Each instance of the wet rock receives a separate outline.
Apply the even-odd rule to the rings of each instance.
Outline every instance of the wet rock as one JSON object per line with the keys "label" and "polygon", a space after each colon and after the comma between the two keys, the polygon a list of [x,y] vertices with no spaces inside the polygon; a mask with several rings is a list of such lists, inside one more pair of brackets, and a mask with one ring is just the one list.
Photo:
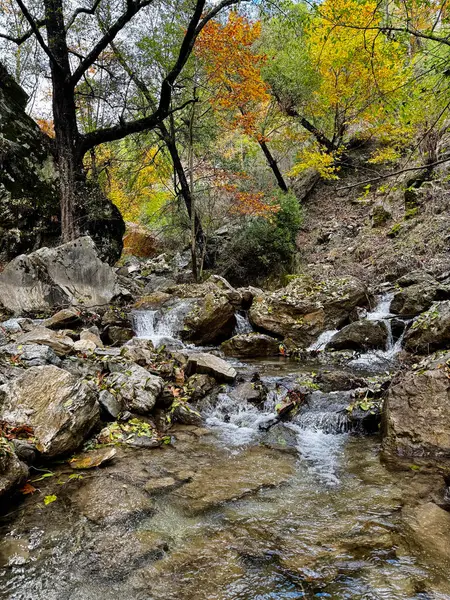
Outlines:
{"label": "wet rock", "polygon": [[115,365],[113,369],[121,369],[112,373],[105,378],[105,382],[110,390],[114,390],[114,394],[123,409],[140,414],[147,414],[154,408],[157,398],[162,392],[164,384],[163,380],[159,377],[152,375],[145,369],[133,363],[123,365]]}
{"label": "wet rock", "polygon": [[121,350],[121,355],[126,359],[144,367],[149,366],[155,361],[155,350],[153,344],[150,340],[141,339],[135,337],[124,345]]}
{"label": "wet rock", "polygon": [[360,320],[362,321],[356,321],[346,326],[335,334],[327,345],[326,350],[354,350],[385,349],[387,344],[388,336],[388,330],[386,324],[381,321]]}
{"label": "wet rock", "polygon": [[130,531],[121,527],[114,526],[101,532],[99,536],[88,542],[83,549],[83,556],[87,569],[93,577],[110,581],[123,578],[142,564],[152,561],[160,560],[168,549],[168,543],[166,539],[156,532],[145,530]]}
{"label": "wet rock", "polygon": [[186,375],[189,376],[193,374],[204,374],[212,376],[218,381],[232,383],[236,378],[237,374],[234,368],[230,366],[227,362],[220,358],[211,354],[205,353],[191,354],[188,358],[185,370]]}
{"label": "wet rock", "polygon": [[131,485],[104,475],[100,475],[95,477],[82,479],[82,484],[71,497],[71,502],[86,518],[97,524],[103,525],[107,523],[126,521],[130,519],[142,518],[153,511],[153,502],[147,493]]}
{"label": "wet rock", "polygon": [[260,404],[264,402],[267,396],[267,388],[263,385],[261,381],[256,381],[252,382],[248,381],[241,384],[237,386],[231,391],[230,395],[235,399],[240,402],[249,402],[255,404]]}
{"label": "wet rock", "polygon": [[164,492],[175,488],[178,484],[177,480],[172,477],[164,477],[160,478],[154,478],[149,481],[145,484],[144,488],[148,493],[153,494]]}
{"label": "wet rock", "polygon": [[65,371],[55,366],[31,367],[19,377],[0,387],[0,394],[3,400],[0,412],[0,418],[15,427],[24,425],[32,428],[38,450],[46,457],[50,458],[76,450],[99,421],[99,409],[96,392],[92,387]]}
{"label": "wet rock", "polygon": [[33,464],[37,458],[38,452],[35,445],[25,440],[19,439],[14,439],[10,442],[13,444],[14,450],[17,456],[20,460],[28,465]]}
{"label": "wet rock", "polygon": [[33,367],[42,366],[50,364],[57,366],[61,365],[61,360],[49,346],[43,346],[36,344],[8,344],[5,346],[0,346],[0,357],[10,360],[24,367]]}
{"label": "wet rock", "polygon": [[426,273],[419,271],[404,276],[397,280],[397,285],[400,289],[395,294],[390,306],[390,312],[406,317],[413,317],[429,309],[434,301],[450,299],[450,287],[436,281],[433,277]]}
{"label": "wet rock", "polygon": [[182,402],[175,401],[173,406],[171,410],[171,416],[173,421],[186,425],[201,426],[203,422],[202,418],[199,412],[194,409],[189,403],[184,401]]}
{"label": "wet rock", "polygon": [[422,354],[427,354],[435,350],[449,348],[450,344],[450,301],[435,302],[430,309],[417,317],[408,331],[405,336],[404,346],[405,350]]}
{"label": "wet rock", "polygon": [[279,337],[290,337],[299,347],[307,347],[318,338],[323,331],[340,327],[348,320],[350,314],[356,306],[367,304],[367,291],[363,283],[357,279],[351,277],[321,281],[317,281],[305,276],[298,276],[288,286],[273,293],[256,297],[249,312],[250,321],[256,329]]}
{"label": "wet rock", "polygon": [[11,492],[15,488],[25,481],[28,475],[28,469],[24,463],[19,460],[13,449],[13,446],[4,438],[0,436],[0,498]]}
{"label": "wet rock", "polygon": [[342,391],[346,391],[358,388],[363,388],[367,386],[367,381],[363,378],[359,377],[348,371],[341,370],[339,371],[323,371],[314,377],[314,383],[318,385],[323,392]]}
{"label": "wet rock", "polygon": [[103,336],[104,341],[109,345],[121,346],[126,343],[134,337],[134,333],[131,327],[125,327],[113,325],[109,325],[105,330]]}
{"label": "wet rock", "polygon": [[102,448],[98,448],[78,455],[69,461],[71,468],[82,470],[94,468],[109,462],[115,458],[117,454],[117,450],[113,447],[106,447]]}
{"label": "wet rock", "polygon": [[450,569],[450,514],[435,504],[430,502],[411,508],[407,508],[403,509],[402,514],[403,519],[409,539],[415,547],[419,547],[421,551],[432,564],[441,564]]}
{"label": "wet rock", "polygon": [[391,329],[394,342],[395,341],[397,341],[403,334],[404,333],[407,326],[407,322],[399,318],[392,318],[391,321]]}
{"label": "wet rock", "polygon": [[279,347],[280,341],[265,334],[253,333],[248,334],[239,334],[222,343],[221,348],[224,353],[229,356],[244,358],[256,357],[273,356],[279,354]]}
{"label": "wet rock", "polygon": [[20,335],[16,340],[17,344],[35,344],[47,346],[53,349],[56,354],[60,356],[65,356],[73,350],[74,344],[71,338],[70,338],[63,333],[51,330],[45,327],[39,326],[27,333]]}
{"label": "wet rock", "polygon": [[98,402],[103,412],[107,418],[117,419],[122,409],[121,404],[113,394],[107,390],[102,390],[99,394]]}
{"label": "wet rock", "polygon": [[275,453],[271,450],[263,447],[252,447],[237,455],[231,456],[225,460],[217,462],[214,466],[199,469],[191,482],[177,489],[173,494],[178,498],[183,509],[190,513],[197,513],[256,492],[264,487],[274,487],[288,480],[295,471],[295,459],[286,453]]}
{"label": "wet rock", "polygon": [[399,376],[390,387],[383,411],[383,446],[387,451],[409,456],[450,456],[450,352],[440,357],[432,357],[421,362],[417,368]]}
{"label": "wet rock", "polygon": [[235,308],[225,296],[211,294],[197,301],[197,305],[188,314],[185,320],[184,327],[182,334],[183,339],[190,341],[198,345],[204,345],[216,343],[225,339],[231,335],[235,326]]}
{"label": "wet rock", "polygon": [[51,329],[61,329],[70,328],[80,323],[81,321],[79,312],[71,308],[63,309],[54,314],[51,318],[46,319],[42,322],[42,326]]}
{"label": "wet rock", "polygon": [[29,544],[28,540],[24,539],[8,537],[4,539],[0,542],[0,568],[6,568],[23,565],[29,562],[30,555]]}
{"label": "wet rock", "polygon": [[187,387],[190,394],[190,400],[193,402],[203,399],[206,396],[215,388],[217,384],[215,379],[209,375],[203,374],[195,374],[190,377],[187,382]]}
{"label": "wet rock", "polygon": [[91,238],[83,237],[55,248],[41,248],[28,255],[21,255],[11,261],[0,275],[0,303],[13,312],[20,313],[27,311],[32,312],[39,312],[50,310],[56,306],[80,304],[87,307],[108,304],[117,293],[116,275],[111,267],[99,259],[95,245]]}

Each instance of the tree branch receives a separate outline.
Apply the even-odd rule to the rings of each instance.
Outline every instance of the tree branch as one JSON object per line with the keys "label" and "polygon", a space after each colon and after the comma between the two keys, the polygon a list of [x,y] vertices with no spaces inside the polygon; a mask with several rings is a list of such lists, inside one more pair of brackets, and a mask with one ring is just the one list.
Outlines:
{"label": "tree branch", "polygon": [[102,0],[95,0],[93,5],[92,8],[85,8],[81,7],[76,9],[68,21],[67,25],[66,26],[66,33],[74,23],[78,15],[83,14],[94,14],[99,5],[101,1]]}
{"label": "tree branch", "polygon": [[59,69],[60,67],[54,56],[45,42],[41,34],[39,29],[38,22],[34,20],[27,8],[24,4],[22,0],[15,0],[19,7],[23,15],[30,25],[30,27],[38,42],[53,64],[54,63]]}
{"label": "tree branch", "polygon": [[[14,43],[19,46],[22,44],[35,34],[34,29],[30,28],[20,36],[16,37],[10,36],[6,34],[0,33],[0,38],[5,39]],[[46,19],[43,19],[35,21],[36,27],[40,28],[46,25]]]}
{"label": "tree branch", "polygon": [[416,171],[429,169],[431,168],[450,161],[450,157],[448,157],[432,163],[429,163],[421,166],[405,168],[394,172],[369,179],[358,183],[340,187],[336,188],[338,191],[342,190],[346,190],[358,187],[375,182],[389,178],[402,174],[406,172]]}
{"label": "tree branch", "polygon": [[133,17],[143,8],[153,3],[154,0],[129,0],[127,3],[127,9],[114,23],[106,32],[104,35],[82,61],[74,72],[71,77],[71,84],[75,86],[87,70],[98,58],[101,53]]}

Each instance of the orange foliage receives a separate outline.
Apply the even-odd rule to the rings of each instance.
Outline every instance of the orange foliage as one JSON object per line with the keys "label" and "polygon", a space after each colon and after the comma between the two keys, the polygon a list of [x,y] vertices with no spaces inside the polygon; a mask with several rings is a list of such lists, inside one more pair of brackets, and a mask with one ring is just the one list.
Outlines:
{"label": "orange foliage", "polygon": [[216,110],[231,118],[231,125],[240,129],[246,134],[259,140],[258,123],[259,115],[261,111],[261,105],[268,104],[270,99],[267,86],[262,79],[260,69],[266,59],[264,55],[253,52],[253,46],[260,36],[261,30],[260,22],[252,23],[232,11],[226,24],[222,24],[216,21],[210,21],[203,30],[196,43],[196,53],[201,59],[212,89],[211,103]]}
{"label": "orange foliage", "polygon": [[53,120],[39,119],[37,119],[37,123],[42,131],[48,136],[52,138],[56,137],[55,136],[54,125]]}

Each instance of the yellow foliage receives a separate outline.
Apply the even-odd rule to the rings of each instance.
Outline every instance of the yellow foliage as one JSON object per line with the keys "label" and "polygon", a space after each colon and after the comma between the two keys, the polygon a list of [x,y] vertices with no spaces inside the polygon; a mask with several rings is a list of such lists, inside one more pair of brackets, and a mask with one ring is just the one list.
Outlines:
{"label": "yellow foliage", "polygon": [[297,157],[298,162],[293,167],[288,175],[294,177],[299,175],[309,169],[315,169],[323,179],[332,180],[340,179],[337,174],[339,167],[335,165],[339,153],[331,154],[323,150],[318,144],[314,144],[311,148],[303,149],[299,153]]}

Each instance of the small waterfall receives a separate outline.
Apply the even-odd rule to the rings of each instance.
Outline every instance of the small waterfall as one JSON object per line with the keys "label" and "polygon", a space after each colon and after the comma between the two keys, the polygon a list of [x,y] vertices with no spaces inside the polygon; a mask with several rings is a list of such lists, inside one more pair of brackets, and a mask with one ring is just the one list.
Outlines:
{"label": "small waterfall", "polygon": [[373,310],[366,315],[366,319],[372,321],[380,321],[385,324],[388,332],[387,344],[385,350],[371,350],[351,361],[349,364],[356,367],[381,368],[389,367],[396,355],[401,351],[403,338],[406,328],[396,342],[394,342],[391,324],[391,319],[394,315],[390,314],[390,305],[394,295],[393,293],[386,293],[378,297],[377,302]]}
{"label": "small waterfall", "polygon": [[236,326],[233,332],[233,337],[234,335],[247,334],[253,332],[252,326],[249,321],[247,312],[242,311],[241,313],[237,312],[235,316],[236,318]]}
{"label": "small waterfall", "polygon": [[132,316],[134,330],[138,338],[150,339],[156,347],[163,344],[169,343],[173,343],[178,346],[183,345],[178,336],[183,327],[184,320],[191,307],[191,301],[182,301],[171,308],[164,310],[147,310],[135,311]]}
{"label": "small waterfall", "polygon": [[320,351],[324,350],[326,346],[331,339],[339,330],[329,330],[320,334],[319,338],[307,348],[307,351]]}

